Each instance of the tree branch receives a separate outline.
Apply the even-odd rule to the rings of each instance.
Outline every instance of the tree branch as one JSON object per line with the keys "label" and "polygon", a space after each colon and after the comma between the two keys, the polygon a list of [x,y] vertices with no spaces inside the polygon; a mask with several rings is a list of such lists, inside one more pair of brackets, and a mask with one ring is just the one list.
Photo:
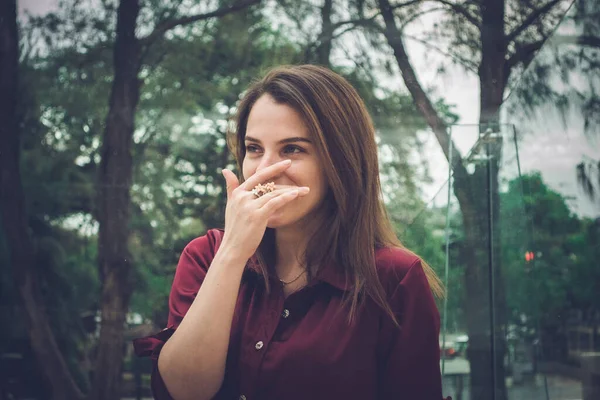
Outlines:
{"label": "tree branch", "polygon": [[283,8],[283,10],[288,17],[294,22],[299,31],[304,37],[309,44],[308,45],[309,47],[315,45],[315,41],[311,43],[311,34],[307,33],[303,28],[301,19],[298,14],[290,11],[286,6],[286,2],[281,0],[275,1],[279,6]]}
{"label": "tree branch", "polygon": [[506,43],[509,43],[514,40],[524,31],[528,28],[544,14],[548,12],[555,6],[563,0],[551,0],[543,6],[531,12],[527,18],[516,28],[512,32],[508,34],[507,38]]}
{"label": "tree branch", "polygon": [[517,49],[513,55],[509,57],[505,65],[505,71],[509,71],[519,63],[523,63],[527,65],[531,60],[536,52],[541,48],[546,41],[546,37],[538,41],[529,43],[517,48]]}
{"label": "tree branch", "polygon": [[447,0],[432,0],[439,3],[440,3],[449,7],[459,14],[466,18],[470,22],[476,27],[480,29],[481,25],[479,21],[476,16],[472,15],[464,5],[451,2]]}
{"label": "tree branch", "polygon": [[[374,24],[375,19],[381,15],[381,13],[377,13],[372,16],[368,18],[364,18],[352,19],[344,21],[340,21],[332,25],[334,30],[345,25],[351,24],[355,26],[362,26],[371,28],[375,28],[383,32],[383,30],[378,26]],[[394,10],[413,5],[417,4],[422,2],[424,0],[412,0],[407,2],[398,4],[390,7]],[[418,17],[426,13],[426,12],[418,14]]]}
{"label": "tree branch", "polygon": [[[545,37],[538,41],[525,44],[517,49],[513,55],[507,60],[506,69],[510,71],[515,66],[520,63],[528,64],[536,53],[543,45],[546,42],[547,38]],[[561,45],[572,44],[591,47],[594,48],[600,48],[600,37],[589,35],[583,35],[579,36],[575,35],[557,35],[552,37],[552,43],[555,45]]]}
{"label": "tree branch", "polygon": [[379,13],[369,18],[361,18],[348,20],[344,21],[340,21],[336,23],[332,24],[333,30],[335,30],[346,25],[350,25],[368,27],[372,28],[375,27],[374,23],[376,16],[377,18],[380,14]]}
{"label": "tree branch", "polygon": [[[548,38],[545,37],[538,41],[525,44],[520,47],[517,46],[517,49],[513,55],[509,57],[505,65],[505,77],[508,81],[508,76],[513,67],[522,62],[526,67],[531,62],[536,52],[541,48]],[[575,35],[554,35],[551,40],[553,45],[564,45],[571,44],[583,46],[588,46],[594,48],[600,48],[600,37],[589,35],[583,35],[579,36]]]}
{"label": "tree branch", "polygon": [[407,38],[422,44],[427,47],[445,56],[450,58],[461,65],[466,69],[476,74],[478,73],[478,66],[472,62],[463,58],[458,55],[446,52],[442,49],[434,45],[423,39],[410,35],[404,34],[403,36]]}
{"label": "tree branch", "polygon": [[565,44],[575,44],[595,48],[600,48],[600,37],[596,36],[588,35],[557,35],[552,38],[552,43],[560,45]]}
{"label": "tree branch", "polygon": [[419,3],[423,2],[423,0],[413,0],[398,4],[390,7],[393,9],[397,9],[413,5]]}
{"label": "tree branch", "polygon": [[223,7],[211,12],[176,19],[168,20],[160,24],[147,36],[139,40],[141,45],[149,45],[168,31],[178,26],[184,26],[199,21],[222,16],[242,10],[253,5],[259,4],[262,0],[242,0],[228,7]]}
{"label": "tree branch", "polygon": [[408,18],[402,21],[402,25],[399,27],[400,31],[404,31],[404,30],[408,25],[424,15],[429,14],[435,12],[444,10],[444,8],[442,7],[435,7],[437,8],[432,8],[418,12],[415,13]]}
{"label": "tree branch", "polygon": [[466,176],[467,172],[463,164],[461,155],[457,150],[456,146],[452,146],[452,157],[450,157],[450,138],[448,132],[448,127],[435,108],[424,90],[418,80],[403,43],[401,33],[396,24],[394,17],[392,8],[388,0],[378,0],[380,10],[385,22],[385,35],[388,42],[393,51],[405,84],[411,94],[415,104],[434,133],[445,155],[448,160],[453,159],[453,164],[451,167],[457,175]]}
{"label": "tree branch", "polygon": [[[331,38],[334,39],[336,39],[353,30],[357,27],[355,26],[351,27],[348,27],[340,32],[338,32],[334,34],[332,34]],[[376,27],[379,28],[380,30],[380,27]]]}
{"label": "tree branch", "polygon": [[[378,13],[369,18],[362,18],[351,20],[341,21],[335,24],[334,25],[334,30],[345,25],[352,24],[353,26],[347,28],[340,33],[333,35],[333,39],[339,37],[358,26],[360,26],[375,30],[385,35],[385,29],[380,26],[375,22],[375,18],[379,17],[382,13]],[[448,53],[423,39],[410,35],[404,34],[404,36],[412,40],[420,43],[427,47],[432,49],[443,55],[452,59],[463,66],[465,68],[477,74],[477,66],[471,62],[456,55]],[[433,12],[444,10],[444,8],[440,7],[438,8],[433,8],[413,14],[410,18],[404,21],[398,29],[402,33],[406,27],[406,26],[420,17]],[[399,5],[390,7],[393,9],[399,9]],[[407,2],[400,5],[401,6],[406,6]]]}

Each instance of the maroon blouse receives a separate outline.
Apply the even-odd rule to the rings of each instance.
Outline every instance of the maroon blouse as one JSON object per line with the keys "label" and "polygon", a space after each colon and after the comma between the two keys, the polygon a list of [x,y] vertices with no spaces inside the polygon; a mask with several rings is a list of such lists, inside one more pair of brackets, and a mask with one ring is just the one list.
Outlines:
{"label": "maroon blouse", "polygon": [[[223,384],[215,399],[280,400],[333,399],[356,400],[377,399],[442,400],[439,360],[439,315],[419,258],[404,250],[387,248],[376,251],[376,265],[390,304],[402,328],[395,326],[387,314],[369,298],[358,312],[353,325],[347,325],[347,308],[340,308],[342,296],[348,289],[343,272],[328,264],[310,285],[285,298],[279,280],[272,279],[270,294],[266,292],[262,275],[249,262],[243,275],[234,315]],[[133,341],[137,356],[151,356],[154,366],[151,382],[153,394],[157,400],[172,399],[158,371],[157,362],[161,348],[177,328],[195,298],[222,238],[222,231],[213,229],[188,244],[181,255],[170,294],[168,326],[158,334]]]}

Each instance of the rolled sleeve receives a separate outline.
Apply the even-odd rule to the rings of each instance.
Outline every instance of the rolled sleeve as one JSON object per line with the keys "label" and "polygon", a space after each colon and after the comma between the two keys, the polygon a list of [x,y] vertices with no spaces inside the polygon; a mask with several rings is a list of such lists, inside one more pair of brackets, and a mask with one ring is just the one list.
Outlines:
{"label": "rolled sleeve", "polygon": [[169,298],[169,310],[167,327],[156,334],[133,340],[135,354],[140,357],[150,357],[153,363],[151,382],[151,387],[153,395],[156,400],[173,400],[169,393],[158,369],[158,358],[165,343],[174,333],[192,304],[206,275],[207,271],[218,248],[222,235],[222,231],[216,230],[209,230],[207,234],[192,241],[185,247],[180,257],[176,270]]}
{"label": "rolled sleeve", "polygon": [[176,329],[170,328],[166,328],[166,329],[156,334],[142,338],[136,339],[133,342],[135,354],[140,357],[150,357],[152,361],[153,365],[151,377],[151,388],[154,398],[158,400],[172,400],[172,397],[168,391],[158,368],[158,357],[162,348],[166,342],[172,335]]}

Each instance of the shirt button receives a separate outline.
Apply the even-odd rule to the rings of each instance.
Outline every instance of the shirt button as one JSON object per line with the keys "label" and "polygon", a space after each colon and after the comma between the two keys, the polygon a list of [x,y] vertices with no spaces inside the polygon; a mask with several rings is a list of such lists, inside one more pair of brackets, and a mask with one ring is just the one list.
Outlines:
{"label": "shirt button", "polygon": [[258,341],[255,345],[256,350],[258,350],[262,349],[262,348],[264,344],[262,341]]}
{"label": "shirt button", "polygon": [[282,316],[284,319],[289,317],[290,313],[288,309],[284,309],[282,313]]}
{"label": "shirt button", "polygon": [[246,400],[246,396],[242,394],[242,395],[239,396],[239,400]]}

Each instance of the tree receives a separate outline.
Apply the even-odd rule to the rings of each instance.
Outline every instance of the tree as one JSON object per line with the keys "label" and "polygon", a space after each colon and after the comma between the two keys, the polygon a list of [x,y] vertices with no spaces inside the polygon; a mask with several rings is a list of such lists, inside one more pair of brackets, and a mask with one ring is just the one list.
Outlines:
{"label": "tree", "polygon": [[[384,27],[369,21],[366,25],[383,33],[391,49],[406,86],[434,134],[447,159],[451,160],[454,179],[454,192],[460,205],[465,233],[465,241],[462,255],[465,261],[466,315],[470,345],[468,354],[471,365],[471,391],[473,398],[482,399],[491,397],[506,399],[504,364],[506,320],[504,290],[499,255],[501,251],[498,242],[493,239],[499,232],[499,206],[498,173],[501,157],[502,141],[488,141],[487,148],[488,162],[476,166],[473,174],[467,171],[463,157],[454,146],[452,156],[447,124],[440,116],[430,97],[422,87],[404,45],[405,35],[403,30],[407,23],[432,10],[442,10],[443,19],[430,37],[448,45],[447,54],[467,70],[477,74],[480,86],[480,128],[482,133],[499,131],[500,110],[508,84],[516,71],[525,67],[549,36],[557,22],[562,16],[569,2],[561,0],[522,2],[498,0],[466,1],[409,1],[393,4],[388,0],[377,0],[377,6],[383,20]],[[488,332],[490,313],[497,312],[493,335],[497,339],[491,343]],[[490,279],[494,279],[496,307],[493,311],[487,287]],[[490,369],[489,354],[494,360]],[[489,270],[481,269],[483,265],[491,266]],[[482,194],[480,188],[488,188]]]}
{"label": "tree", "polygon": [[[146,54],[140,75],[140,99],[136,112],[136,127],[132,153],[131,215],[129,249],[131,253],[133,302],[129,309],[152,319],[160,327],[166,316],[167,296],[179,250],[207,226],[222,226],[223,201],[220,169],[231,162],[225,143],[226,121],[241,92],[266,66],[297,62],[299,49],[279,32],[273,30],[257,9],[242,13],[231,14],[203,27],[199,33],[187,32],[156,42]],[[23,174],[30,219],[53,227],[62,226],[65,220],[88,220],[92,228],[80,241],[93,242],[98,239],[93,227],[98,217],[97,205],[93,194],[94,180],[101,159],[99,145],[108,105],[104,101],[110,93],[112,72],[110,50],[104,43],[87,43],[87,52],[81,52],[80,44],[71,45],[71,25],[80,20],[69,7],[63,10],[70,16],[61,26],[61,32],[49,32],[54,44],[47,53],[30,57],[21,65],[32,98],[28,103],[28,120],[23,129],[25,141],[21,155],[28,167]],[[75,304],[89,306],[71,314],[74,320],[52,320],[55,336],[77,321],[82,311],[95,315],[97,303],[96,290],[89,290],[88,295],[96,304],[79,301]],[[43,32],[51,29],[55,20],[63,20],[62,9],[58,15],[48,17],[48,21],[37,21],[37,27]],[[59,342],[68,342],[68,348],[59,347],[63,353],[70,353],[78,344],[72,331],[68,337],[56,337]],[[94,31],[91,37],[109,37],[113,29],[109,20]],[[56,291],[51,299],[62,298],[59,282],[44,282]],[[74,246],[63,246],[62,252],[74,256],[82,250]],[[34,241],[51,239],[36,229],[32,231]],[[79,257],[77,265],[87,265],[88,257]],[[68,243],[57,234],[53,239],[61,245]],[[88,371],[87,367],[76,366],[71,372]],[[96,246],[90,245],[90,258],[96,254]],[[49,268],[38,275],[43,279]],[[24,48],[33,47],[26,41]]]}
{"label": "tree", "polygon": [[[581,130],[594,148],[598,146],[596,133],[600,118],[600,100],[597,90],[600,72],[600,6],[597,1],[575,1],[561,21],[560,25],[546,42],[543,48],[520,76],[518,84],[512,85],[510,97],[503,107],[506,115],[511,115],[512,120],[524,120],[538,118],[550,108],[561,117],[564,128],[571,127],[572,121],[582,121]],[[597,200],[596,192],[600,189],[599,159],[587,157],[576,166],[576,178],[579,185],[593,202]]]}
{"label": "tree", "polygon": [[[568,273],[576,267],[571,257],[573,249],[566,245],[576,235],[582,231],[582,225],[579,219],[571,213],[563,197],[549,188],[542,179],[538,172],[511,180],[505,193],[501,193],[502,210],[501,217],[512,228],[501,232],[503,265],[510,294],[508,298],[509,322],[515,325],[524,325],[522,316],[526,316],[526,327],[537,331],[539,321],[552,319],[556,313],[567,310],[570,306],[567,293],[572,292],[572,288],[582,288],[587,285],[574,285]],[[532,255],[527,257],[528,252]]]}
{"label": "tree", "polygon": [[[164,34],[174,28],[221,16],[247,8],[259,1],[239,1],[214,11],[190,16],[180,16],[176,4],[166,8],[157,8],[157,22],[153,30],[141,39],[135,35],[140,8],[137,0],[120,2],[117,12],[116,35],[109,35],[104,43],[95,37],[93,41],[101,52],[114,36],[114,75],[104,133],[98,179],[98,204],[97,215],[100,227],[99,238],[99,268],[102,281],[102,298],[101,303],[102,321],[97,360],[91,398],[118,398],[123,344],[123,329],[131,291],[131,259],[129,248],[130,194],[132,167],[131,145],[134,131],[134,118],[139,98],[139,74],[146,55],[151,45],[160,41]],[[33,302],[27,310],[36,314],[33,318],[44,330],[37,333],[32,329],[32,339],[45,340],[51,344],[45,346],[34,344],[34,349],[40,360],[41,368],[52,376],[49,380],[55,398],[75,398],[81,396],[81,392],[74,383],[56,345],[52,346],[54,339],[51,330],[44,321],[44,309]],[[21,236],[19,243],[9,241],[11,249],[26,244]],[[56,18],[50,15],[51,29],[57,30]],[[109,14],[113,9],[111,3],[103,3]],[[19,147],[17,142],[9,142],[11,151]],[[17,212],[12,215],[25,217],[24,213]],[[8,222],[12,228],[14,222],[11,218]],[[92,57],[99,51],[87,53]],[[12,79],[11,73],[7,72],[6,77]],[[6,107],[8,114],[14,109]],[[8,163],[16,161],[3,158]],[[103,21],[92,20],[101,25]],[[27,295],[35,298],[36,293]],[[26,229],[26,221],[21,228]],[[82,46],[90,48],[89,43]],[[18,256],[27,256],[24,252]],[[10,211],[20,211],[16,208]]]}
{"label": "tree", "polygon": [[48,320],[44,305],[41,301],[39,282],[33,270],[35,260],[32,242],[28,230],[27,212],[25,205],[20,169],[20,136],[17,106],[19,99],[17,94],[19,45],[17,26],[16,1],[4,1],[0,6],[0,34],[3,39],[0,44],[0,108],[0,175],[0,198],[2,206],[2,220],[10,254],[10,261],[14,278],[23,307],[31,344],[40,364],[44,366],[42,370],[47,381],[52,384],[55,397],[73,399],[81,397],[81,392],[69,372],[64,358],[60,352]]}
{"label": "tree", "polygon": [[[600,307],[596,294],[600,285],[600,275],[596,266],[600,250],[598,239],[598,221],[578,217],[570,211],[565,198],[549,188],[537,172],[510,181],[506,192],[501,194],[502,203],[501,218],[511,226],[511,230],[502,232],[502,258],[507,284],[508,320],[518,337],[533,343],[534,339],[551,337],[565,328],[570,315],[576,313],[582,316],[582,323],[592,323]],[[544,360],[566,361],[566,355],[557,350],[562,346],[556,346],[556,338],[550,343],[542,342]]]}
{"label": "tree", "polygon": [[99,265],[102,283],[101,315],[102,319],[97,359],[91,397],[95,399],[113,399],[119,396],[123,347],[123,328],[131,294],[131,256],[129,250],[130,193],[132,172],[132,162],[131,147],[133,139],[135,113],[139,99],[139,75],[143,60],[143,53],[151,44],[173,28],[239,11],[260,1],[240,1],[213,12],[175,19],[171,18],[160,22],[149,35],[141,39],[136,37],[137,18],[140,11],[138,0],[122,0],[119,5],[114,48],[114,76],[104,134],[99,175]]}

